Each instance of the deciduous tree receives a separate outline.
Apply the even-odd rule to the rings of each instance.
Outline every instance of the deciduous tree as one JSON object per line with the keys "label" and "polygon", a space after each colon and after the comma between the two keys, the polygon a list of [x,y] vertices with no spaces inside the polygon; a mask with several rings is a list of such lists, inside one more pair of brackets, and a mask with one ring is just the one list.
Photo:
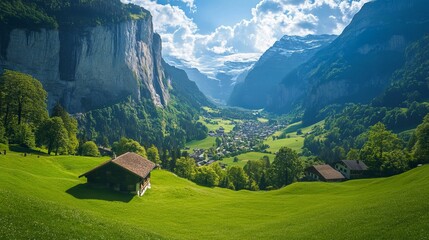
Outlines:
{"label": "deciduous tree", "polygon": [[386,129],[385,125],[379,122],[370,128],[367,141],[362,148],[360,158],[367,163],[368,167],[373,171],[381,171],[381,167],[386,159],[385,158],[385,154],[392,151],[397,150],[402,150],[401,140],[399,139],[397,135]]}
{"label": "deciduous tree", "polygon": [[297,153],[291,149],[286,147],[282,147],[278,152],[271,166],[271,179],[274,186],[278,188],[282,187],[291,183],[298,180],[302,176],[303,170],[303,163],[298,157]]}
{"label": "deciduous tree", "polygon": [[182,157],[178,159],[177,158],[176,163],[175,169],[174,171],[178,176],[192,180],[194,176],[195,172],[195,167],[196,167],[194,159]]}
{"label": "deciduous tree", "polygon": [[138,154],[146,158],[147,156],[145,148],[138,143],[137,141],[123,137],[117,142],[114,142],[112,146],[112,150],[115,154],[120,155],[121,155],[127,152],[133,152]]}
{"label": "deciduous tree", "polygon": [[203,167],[196,168],[195,177],[194,175],[194,180],[197,184],[205,186],[212,187],[217,186],[219,183],[219,177],[213,169],[207,166],[203,166]]}
{"label": "deciduous tree", "polygon": [[68,133],[68,137],[69,139],[67,148],[67,152],[70,154],[75,154],[79,144],[77,137],[78,125],[77,120],[71,116],[70,115],[58,102],[54,107],[52,111],[52,116],[50,117],[60,117],[63,121],[65,127]]}
{"label": "deciduous tree", "polygon": [[147,158],[151,161],[157,164],[160,164],[161,162],[158,150],[153,144],[151,147],[147,149]]}
{"label": "deciduous tree", "polygon": [[233,187],[234,190],[240,190],[246,188],[246,186],[248,182],[248,177],[242,168],[238,166],[233,166],[229,168],[228,169],[227,174],[228,182],[228,186],[229,188]]}
{"label": "deciduous tree", "polygon": [[[17,133],[22,137],[22,133],[34,135],[35,129],[48,117],[48,113],[46,109],[46,102],[47,94],[40,82],[29,75],[13,71],[6,70],[0,77],[0,118],[5,129],[5,137],[12,138],[9,140],[22,139],[12,136]],[[25,145],[28,145],[22,141],[17,143]],[[21,124],[28,124],[24,127],[20,127]]]}
{"label": "deciduous tree", "polygon": [[95,157],[100,156],[100,153],[96,144],[92,141],[87,141],[82,145],[81,150],[83,156],[90,156]]}
{"label": "deciduous tree", "polygon": [[256,183],[259,183],[263,174],[264,174],[265,168],[264,162],[261,160],[249,160],[243,168],[250,180]]}
{"label": "deciduous tree", "polygon": [[54,117],[48,119],[44,121],[38,131],[39,144],[40,143],[44,145],[48,148],[48,154],[55,150],[55,155],[58,155],[59,149],[62,148],[67,148],[68,144],[68,133],[61,118],[59,117]]}
{"label": "deciduous tree", "polygon": [[3,94],[2,104],[5,109],[5,120],[7,124],[12,116],[12,115],[16,115],[17,119],[17,124],[20,125],[24,120],[34,122],[39,122],[47,117],[46,103],[47,94],[40,82],[29,75],[13,71],[6,70],[0,78],[0,88]]}
{"label": "deciduous tree", "polygon": [[414,158],[418,161],[422,163],[429,163],[429,114],[425,116],[423,123],[418,126],[416,132],[416,142],[414,146],[413,151]]}

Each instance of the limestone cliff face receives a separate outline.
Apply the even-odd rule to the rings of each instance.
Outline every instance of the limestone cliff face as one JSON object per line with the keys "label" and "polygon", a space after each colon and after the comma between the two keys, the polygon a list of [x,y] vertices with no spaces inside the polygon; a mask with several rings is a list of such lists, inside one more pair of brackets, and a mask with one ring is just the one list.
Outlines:
{"label": "limestone cliff face", "polygon": [[15,29],[10,32],[8,41],[1,42],[1,47],[5,50],[1,57],[1,64],[3,68],[11,69],[29,74],[41,81],[48,94],[48,104],[50,108],[57,102],[62,103],[70,113],[83,112],[111,104],[130,96],[136,99],[146,98],[151,100],[157,106],[166,106],[170,98],[162,64],[161,47],[161,38],[153,32],[152,19],[149,15],[144,19],[136,21],[128,21],[112,25],[91,27],[81,29],[71,28],[61,28],[57,30],[47,30],[31,31],[20,29]]}

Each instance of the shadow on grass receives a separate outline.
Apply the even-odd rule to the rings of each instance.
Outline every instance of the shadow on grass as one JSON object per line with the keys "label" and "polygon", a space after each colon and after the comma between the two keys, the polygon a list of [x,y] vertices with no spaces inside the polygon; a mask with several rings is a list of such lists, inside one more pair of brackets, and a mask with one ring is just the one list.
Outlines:
{"label": "shadow on grass", "polygon": [[90,199],[110,201],[116,201],[123,202],[127,203],[131,201],[134,196],[133,194],[127,193],[118,192],[113,190],[102,188],[97,188],[91,185],[87,184],[79,184],[67,190],[66,193],[67,193],[78,199]]}
{"label": "shadow on grass", "polygon": [[44,152],[28,148],[17,145],[10,145],[9,148],[10,151],[21,153],[33,154],[34,155],[48,156],[48,154]]}

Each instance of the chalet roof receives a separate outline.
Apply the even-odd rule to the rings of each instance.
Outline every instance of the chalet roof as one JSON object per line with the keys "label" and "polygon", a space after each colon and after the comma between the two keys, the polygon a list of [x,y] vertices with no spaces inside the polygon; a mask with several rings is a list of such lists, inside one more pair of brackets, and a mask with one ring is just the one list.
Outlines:
{"label": "chalet roof", "polygon": [[79,176],[79,178],[83,176],[85,176],[94,171],[110,163],[112,163],[138,176],[144,178],[146,178],[149,173],[154,169],[156,165],[154,163],[147,159],[135,153],[128,152],[124,154],[123,154],[116,158],[103,163],[102,164],[87,172]]}
{"label": "chalet roof", "polygon": [[324,178],[326,180],[332,180],[341,179],[345,179],[345,177],[339,172],[333,168],[329,165],[325,164],[326,165],[315,165],[311,167],[310,166],[310,170],[312,168],[317,172],[318,172],[320,176]]}
{"label": "chalet roof", "polygon": [[368,169],[367,165],[362,161],[358,160],[342,160],[341,162],[345,164],[350,170],[359,170],[363,171]]}

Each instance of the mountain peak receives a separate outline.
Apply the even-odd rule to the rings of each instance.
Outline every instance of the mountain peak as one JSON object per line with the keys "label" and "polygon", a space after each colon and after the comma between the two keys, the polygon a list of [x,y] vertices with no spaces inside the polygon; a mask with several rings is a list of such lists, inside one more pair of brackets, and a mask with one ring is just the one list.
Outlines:
{"label": "mountain peak", "polygon": [[284,113],[300,106],[306,109],[305,118],[314,118],[318,110],[329,104],[354,102],[355,103],[367,103],[385,89],[390,83],[390,79],[394,71],[404,64],[404,53],[407,46],[412,42],[417,40],[427,33],[429,25],[429,8],[426,0],[401,1],[397,0],[379,0],[366,3],[339,37],[325,48],[317,53],[310,59],[285,77],[280,85],[277,94],[273,94],[273,98],[268,109]]}
{"label": "mountain peak", "polygon": [[243,82],[236,85],[229,101],[229,104],[242,107],[256,109],[264,108],[269,100],[275,86],[291,71],[312,57],[317,51],[326,46],[337,37],[334,35],[318,35],[296,36],[291,36],[285,35],[263,54],[257,63],[256,63]]}

